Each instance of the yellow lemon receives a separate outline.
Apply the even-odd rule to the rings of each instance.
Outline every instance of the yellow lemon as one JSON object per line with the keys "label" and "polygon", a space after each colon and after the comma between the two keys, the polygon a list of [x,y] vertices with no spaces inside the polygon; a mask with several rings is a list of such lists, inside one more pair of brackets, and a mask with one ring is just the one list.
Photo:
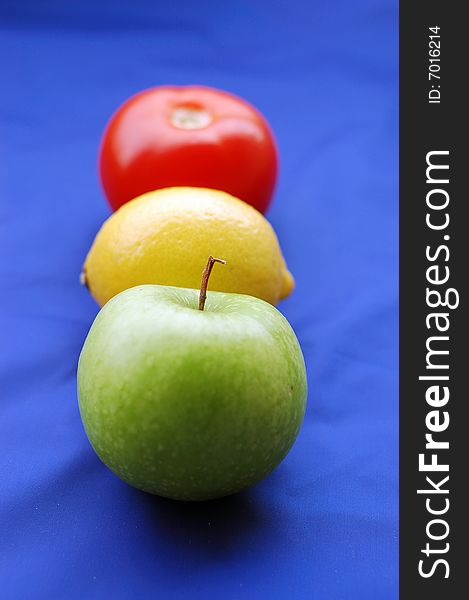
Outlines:
{"label": "yellow lemon", "polygon": [[294,287],[294,280],[287,268],[274,231],[262,214],[246,203],[224,192],[206,188],[172,187],[147,193],[125,204],[106,221],[97,235],[85,261],[82,277],[96,301],[102,305],[119,292],[139,284],[156,284],[199,289],[203,269],[210,255],[226,260],[226,265],[212,271],[209,290],[247,294],[263,299],[273,304],[289,295]]}

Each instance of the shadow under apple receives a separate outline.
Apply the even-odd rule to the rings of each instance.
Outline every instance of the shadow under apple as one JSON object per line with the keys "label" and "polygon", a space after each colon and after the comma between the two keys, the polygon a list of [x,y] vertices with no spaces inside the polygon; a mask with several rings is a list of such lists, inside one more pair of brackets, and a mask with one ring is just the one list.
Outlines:
{"label": "shadow under apple", "polygon": [[200,502],[182,502],[151,495],[132,488],[127,488],[145,519],[145,527],[148,534],[152,528],[154,535],[180,550],[184,548],[193,555],[198,555],[201,560],[204,554],[210,556],[230,555],[242,546],[248,552],[252,550],[260,536],[267,537],[272,534],[272,521],[268,516],[259,491],[255,488],[216,500]]}

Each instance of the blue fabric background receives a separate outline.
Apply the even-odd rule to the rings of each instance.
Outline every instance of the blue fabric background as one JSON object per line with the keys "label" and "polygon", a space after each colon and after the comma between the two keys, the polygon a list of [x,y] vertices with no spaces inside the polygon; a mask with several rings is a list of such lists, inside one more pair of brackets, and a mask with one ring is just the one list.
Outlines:
{"label": "blue fabric background", "polygon": [[[182,2],[0,1],[0,491],[0,596],[4,599],[248,599],[379,600],[397,597],[398,569],[397,232],[397,6],[394,0],[331,1],[327,2],[258,0]],[[295,328],[305,353],[310,381],[309,405],[303,429],[291,454],[268,479],[246,493],[216,502],[189,506],[155,498],[126,487],[99,462],[86,440],[77,408],[75,376],[78,353],[98,308],[78,284],[80,266],[94,235],[109,212],[97,182],[96,157],[100,135],[111,112],[133,92],[161,83],[201,83],[228,89],[250,100],[264,112],[277,134],[281,156],[280,181],[270,215],[297,283],[295,294],[280,307]]]}

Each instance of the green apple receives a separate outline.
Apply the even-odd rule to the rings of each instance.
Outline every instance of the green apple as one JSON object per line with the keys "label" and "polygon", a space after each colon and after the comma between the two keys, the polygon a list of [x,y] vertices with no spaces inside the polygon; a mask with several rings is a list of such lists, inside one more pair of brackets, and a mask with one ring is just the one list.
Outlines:
{"label": "green apple", "polygon": [[80,411],[89,440],[100,458],[111,470],[130,485],[154,494],[181,500],[205,500],[232,494],[258,481],[275,468],[288,452],[298,434],[304,415],[307,391],[305,367],[301,349],[292,328],[279,311],[264,301],[245,295],[211,292],[200,298],[198,290],[152,285],[143,285],[126,290],[109,301],[101,310],[91,328],[81,353],[78,368],[78,391]]}

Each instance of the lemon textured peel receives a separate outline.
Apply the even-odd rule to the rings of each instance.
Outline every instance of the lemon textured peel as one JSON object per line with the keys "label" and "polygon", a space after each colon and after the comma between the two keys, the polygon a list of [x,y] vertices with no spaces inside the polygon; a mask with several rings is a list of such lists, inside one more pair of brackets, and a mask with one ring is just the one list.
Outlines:
{"label": "lemon textured peel", "polygon": [[125,204],[107,219],[98,233],[87,256],[83,269],[83,278],[94,299],[102,305],[119,292],[136,285],[155,284],[199,289],[200,278],[208,256],[220,256],[228,263],[221,269],[215,270],[210,279],[210,290],[247,294],[275,304],[290,294],[294,287],[294,280],[287,268],[274,230],[261,213],[246,203],[224,192],[206,188],[174,187],[149,192]]}

